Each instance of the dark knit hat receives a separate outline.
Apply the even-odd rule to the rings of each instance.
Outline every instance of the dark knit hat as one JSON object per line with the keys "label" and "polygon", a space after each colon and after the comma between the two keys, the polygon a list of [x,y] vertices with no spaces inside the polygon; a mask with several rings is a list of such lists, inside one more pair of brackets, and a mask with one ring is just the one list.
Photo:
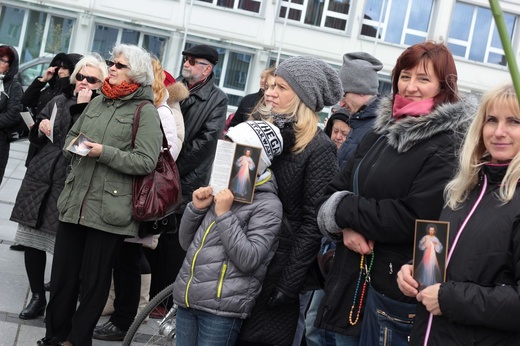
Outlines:
{"label": "dark knit hat", "polygon": [[340,120],[344,122],[348,125],[350,125],[350,115],[348,111],[344,108],[339,108],[335,113],[331,115],[327,121],[326,128],[325,126],[324,132],[328,135],[326,136],[331,137],[333,124],[335,120]]}
{"label": "dark knit hat", "polygon": [[383,68],[383,63],[368,53],[362,52],[344,53],[343,60],[343,64],[339,71],[339,74],[344,92],[366,95],[377,95],[379,83],[377,72]]}
{"label": "dark knit hat", "polygon": [[202,58],[207,60],[214,65],[218,64],[218,60],[219,56],[217,51],[213,48],[207,45],[198,45],[190,47],[182,52],[182,55],[186,56],[187,55],[199,58]]}
{"label": "dark knit hat", "polygon": [[338,73],[322,60],[311,56],[296,56],[288,59],[282,62],[275,71],[275,74],[285,79],[301,100],[306,105],[312,110],[316,112],[322,110],[324,106],[331,106],[337,103],[343,95],[341,84]]}

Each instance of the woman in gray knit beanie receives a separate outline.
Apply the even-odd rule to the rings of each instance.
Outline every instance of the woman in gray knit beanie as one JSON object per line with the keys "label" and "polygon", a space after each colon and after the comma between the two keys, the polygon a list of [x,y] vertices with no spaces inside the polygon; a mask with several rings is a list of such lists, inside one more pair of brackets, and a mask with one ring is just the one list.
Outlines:
{"label": "woman in gray knit beanie", "polygon": [[316,219],[314,205],[322,194],[327,184],[338,171],[336,147],[329,138],[318,126],[318,112],[325,106],[331,106],[337,103],[343,94],[339,75],[328,64],[319,59],[307,55],[288,59],[281,63],[276,71],[275,84],[265,91],[265,95],[273,100],[271,108],[263,110],[280,129],[284,140],[284,152],[274,159],[271,168],[278,183],[279,196],[283,206],[285,221],[282,226],[278,250],[269,266],[260,295],[250,316],[243,324],[239,338],[239,345],[291,345],[295,335],[300,309],[300,291],[318,289],[318,284],[309,279],[310,268],[320,248],[321,238]]}

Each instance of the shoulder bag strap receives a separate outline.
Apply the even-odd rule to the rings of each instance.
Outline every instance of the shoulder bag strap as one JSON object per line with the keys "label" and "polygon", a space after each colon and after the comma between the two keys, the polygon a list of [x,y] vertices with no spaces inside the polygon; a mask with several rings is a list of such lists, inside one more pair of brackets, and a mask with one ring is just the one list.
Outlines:
{"label": "shoulder bag strap", "polygon": [[132,128],[132,139],[131,143],[132,147],[134,147],[135,139],[139,125],[140,118],[140,114],[141,110],[149,101],[144,101],[139,104],[134,113],[134,120]]}

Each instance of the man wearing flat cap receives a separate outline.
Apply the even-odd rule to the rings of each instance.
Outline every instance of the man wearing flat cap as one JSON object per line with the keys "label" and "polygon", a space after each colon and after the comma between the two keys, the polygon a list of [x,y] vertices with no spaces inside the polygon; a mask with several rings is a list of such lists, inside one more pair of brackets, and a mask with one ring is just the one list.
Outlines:
{"label": "man wearing flat cap", "polygon": [[380,61],[368,53],[362,52],[344,53],[343,60],[343,64],[339,71],[339,75],[341,80],[344,93],[343,97],[339,103],[342,107],[346,108],[351,115],[349,124],[351,128],[349,135],[338,151],[338,161],[340,166],[340,170],[344,168],[347,160],[355,150],[357,146],[364,136],[372,126],[376,117],[376,110],[380,100],[378,93],[379,81],[377,72],[381,70],[384,65]]}
{"label": "man wearing flat cap", "polygon": [[[191,200],[193,191],[198,188],[209,184],[210,173],[217,141],[222,135],[227,113],[228,100],[227,96],[218,86],[214,84],[215,78],[213,71],[214,66],[218,63],[219,55],[215,49],[207,45],[194,45],[182,52],[183,57],[182,76],[177,77],[177,81],[185,84],[189,91],[189,97],[180,103],[181,110],[184,118],[185,136],[183,145],[176,163],[180,174],[182,190],[182,206],[177,215],[178,225],[185,207]],[[168,242],[169,256],[173,257],[167,262],[170,266],[169,273],[172,279],[168,282],[173,282],[181,266],[186,252],[180,246],[177,233],[161,235],[161,242]]]}

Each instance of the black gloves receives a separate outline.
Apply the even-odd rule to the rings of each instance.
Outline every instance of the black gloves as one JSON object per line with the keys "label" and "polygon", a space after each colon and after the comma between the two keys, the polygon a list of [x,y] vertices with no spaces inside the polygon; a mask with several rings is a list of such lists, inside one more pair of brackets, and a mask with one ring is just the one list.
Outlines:
{"label": "black gloves", "polygon": [[267,305],[269,308],[273,308],[278,306],[292,303],[296,301],[296,299],[287,295],[280,291],[276,290],[271,294],[271,295],[268,300]]}

